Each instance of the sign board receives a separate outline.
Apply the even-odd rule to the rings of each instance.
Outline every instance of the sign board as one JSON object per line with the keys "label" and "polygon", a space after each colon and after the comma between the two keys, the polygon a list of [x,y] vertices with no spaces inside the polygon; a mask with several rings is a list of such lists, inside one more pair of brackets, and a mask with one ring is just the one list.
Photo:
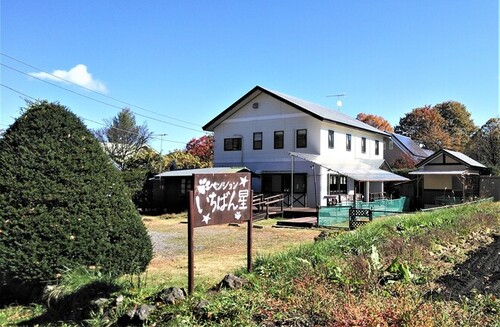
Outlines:
{"label": "sign board", "polygon": [[252,272],[252,206],[253,194],[251,190],[251,173],[233,173],[231,174],[194,174],[194,190],[189,192],[188,235],[188,293],[193,295],[194,287],[194,227],[208,226],[220,224],[248,222],[247,235],[247,271]]}
{"label": "sign board", "polygon": [[251,173],[232,173],[230,174],[194,174],[194,212],[191,213],[194,221],[194,227],[200,227],[221,224],[234,223],[238,223],[250,220],[252,207],[251,184]]}

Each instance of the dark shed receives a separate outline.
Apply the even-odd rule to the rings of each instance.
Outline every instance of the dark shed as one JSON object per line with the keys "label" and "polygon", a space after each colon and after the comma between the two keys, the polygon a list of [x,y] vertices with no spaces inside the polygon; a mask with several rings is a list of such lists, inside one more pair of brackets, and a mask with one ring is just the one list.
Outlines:
{"label": "dark shed", "polygon": [[244,167],[215,167],[213,168],[206,168],[179,170],[167,171],[157,175],[150,179],[149,181],[152,186],[152,205],[155,210],[163,212],[174,213],[180,212],[188,210],[188,192],[193,189],[193,174],[226,174],[242,172],[250,172],[250,170]]}

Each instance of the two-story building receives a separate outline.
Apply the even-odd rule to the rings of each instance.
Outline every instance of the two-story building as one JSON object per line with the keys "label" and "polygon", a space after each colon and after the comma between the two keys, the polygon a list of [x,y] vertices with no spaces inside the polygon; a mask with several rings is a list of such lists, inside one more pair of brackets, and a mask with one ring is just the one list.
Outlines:
{"label": "two-story building", "polygon": [[384,140],[388,134],[340,112],[278,92],[256,86],[205,125],[203,129],[214,133],[214,167],[248,167],[253,173],[252,187],[254,191],[268,194],[284,193],[290,206],[305,206],[314,207],[327,204],[328,195],[345,194],[353,197],[356,193],[366,200],[370,199],[370,194],[384,192],[384,182],[403,181],[407,179],[384,169]]}

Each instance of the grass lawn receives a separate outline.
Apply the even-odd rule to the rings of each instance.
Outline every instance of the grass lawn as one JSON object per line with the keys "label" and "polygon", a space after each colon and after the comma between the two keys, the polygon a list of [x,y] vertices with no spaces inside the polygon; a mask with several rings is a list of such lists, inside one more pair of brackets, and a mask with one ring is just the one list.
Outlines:
{"label": "grass lawn", "polygon": [[[194,232],[194,240],[195,286],[208,288],[219,282],[227,274],[246,267],[247,253],[247,222],[238,226],[220,225],[196,228]],[[163,284],[187,288],[187,213],[183,214],[153,217],[144,215],[143,220],[152,237],[155,253],[154,257],[147,271],[147,285]],[[254,261],[257,257],[283,251],[295,246],[314,242],[314,238],[321,232],[317,229],[306,229],[272,228],[277,219],[260,220],[253,224],[263,228],[253,228],[253,253]]]}

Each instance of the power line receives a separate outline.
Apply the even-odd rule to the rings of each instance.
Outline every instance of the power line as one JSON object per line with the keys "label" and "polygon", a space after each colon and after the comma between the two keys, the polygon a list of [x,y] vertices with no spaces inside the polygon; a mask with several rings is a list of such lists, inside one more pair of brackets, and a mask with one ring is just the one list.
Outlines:
{"label": "power line", "polygon": [[[109,126],[103,123],[99,122],[80,116],[76,115],[83,120],[87,121],[103,126],[108,127],[115,130],[127,133],[134,135],[139,135],[139,134],[128,130],[117,128],[118,127]],[[22,92],[12,88],[0,82],[0,86],[4,87],[27,98],[34,99],[32,100],[38,101],[39,99],[33,97]],[[152,136],[151,139],[159,140],[173,143],[186,144],[186,142],[176,141],[161,138]],[[1,125],[5,126],[9,126],[10,125],[4,124],[0,124]]]}
{"label": "power line", "polygon": [[[30,74],[17,69],[2,63],[0,65],[6,68],[10,69],[19,73],[41,81],[48,84],[72,93],[85,98],[102,104],[108,106],[122,110],[123,108],[85,95],[69,89],[53,83],[47,81],[38,77],[30,75]],[[172,123],[152,117],[148,116],[132,111],[135,115],[163,123],[177,127],[201,133],[205,132],[200,130]]]}
{"label": "power line", "polygon": [[[153,111],[140,106],[129,103],[116,98],[94,90],[81,85],[60,77],[51,73],[49,73],[41,69],[19,59],[13,57],[4,53],[0,52],[0,55],[4,56],[10,59],[27,66],[45,74],[49,75],[55,78],[60,80],[82,88],[86,90],[110,99],[121,103],[127,106],[137,108],[150,113],[168,118],[177,121],[196,126],[201,127],[200,125],[187,121],[176,118]],[[32,77],[34,76],[27,74]]]}

